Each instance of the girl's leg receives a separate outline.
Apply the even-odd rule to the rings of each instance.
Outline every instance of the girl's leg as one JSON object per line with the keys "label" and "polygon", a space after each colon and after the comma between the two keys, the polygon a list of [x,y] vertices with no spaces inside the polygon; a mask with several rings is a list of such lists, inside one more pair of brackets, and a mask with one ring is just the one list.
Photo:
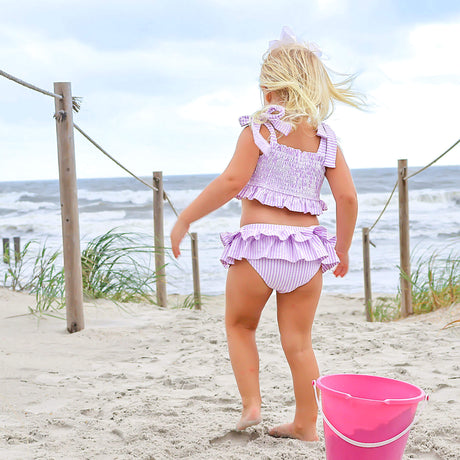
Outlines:
{"label": "girl's leg", "polygon": [[322,273],[320,269],[313,278],[306,284],[289,293],[277,294],[277,303],[278,321],[282,345],[291,370],[296,403],[296,410],[293,423],[279,426],[272,429],[269,434],[274,436],[295,438],[307,441],[317,441],[318,437],[316,429],[317,409],[312,382],[319,377],[319,371],[311,341],[311,330],[322,287]]}
{"label": "girl's leg", "polygon": [[272,291],[248,262],[244,259],[229,267],[226,286],[226,305],[225,320],[229,353],[234,373],[242,400],[243,409],[241,418],[237,425],[238,431],[261,422],[260,413],[261,399],[259,383],[259,358],[255,338],[255,332],[263,309]]}

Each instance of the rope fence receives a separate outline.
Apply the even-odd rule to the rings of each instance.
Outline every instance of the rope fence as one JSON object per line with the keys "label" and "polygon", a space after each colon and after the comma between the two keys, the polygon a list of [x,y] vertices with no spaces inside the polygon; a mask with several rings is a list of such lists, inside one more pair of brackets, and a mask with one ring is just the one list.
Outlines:
{"label": "rope fence", "polygon": [[[446,151],[431,162],[425,166],[413,173],[409,175],[404,177],[403,180],[407,180],[413,177],[427,169],[433,165],[455,147],[460,143],[460,138],[450,147]],[[381,212],[376,220],[369,229],[369,232],[371,232],[385,212],[391,200],[398,185],[398,180],[397,180],[392,190],[388,199]]]}
{"label": "rope fence", "polygon": [[[63,95],[62,95],[45,90],[22,80],[8,73],[3,71],[0,68],[0,75],[10,80],[35,91],[49,96],[58,99],[63,100]],[[79,112],[81,105],[82,97],[72,97],[72,108],[74,112]]]}
{"label": "rope fence", "polygon": [[[155,187],[149,184],[137,176],[119,162],[105,150],[85,132],[77,125],[74,122],[73,127],[79,132],[92,144],[105,155],[122,169],[132,176],[134,178],[152,190],[158,192],[158,188]],[[164,190],[163,195],[163,199],[167,201],[176,217],[180,216],[178,212],[171,200],[168,194]],[[190,233],[187,232],[188,235],[191,236]]]}
{"label": "rope fence", "polygon": [[[66,280],[66,288],[67,331],[76,332],[84,328],[81,276],[78,276],[78,264],[81,271],[81,262],[76,174],[73,130],[75,129],[95,147],[127,173],[154,192],[154,237],[156,254],[155,259],[155,271],[163,275],[157,277],[157,301],[162,306],[166,306],[167,299],[166,292],[164,253],[165,248],[163,230],[163,201],[167,201],[175,215],[179,214],[167,193],[163,189],[162,172],[154,172],[153,182],[159,186],[150,185],[120,163],[77,125],[73,123],[72,112],[80,111],[82,98],[71,96],[70,83],[54,83],[54,92],[48,91],[20,79],[0,69],[1,76],[29,89],[54,98],[55,102],[55,112],[54,117],[56,121],[59,164],[59,178],[61,198],[62,231],[64,252],[64,273]],[[191,239],[194,294],[194,304],[196,309],[201,309],[201,298],[199,278],[198,249],[198,238],[196,233],[187,232]],[[67,281],[68,275],[71,280],[69,289]],[[79,278],[79,283],[75,282]]]}
{"label": "rope fence", "polygon": [[374,223],[369,229],[369,231],[370,233],[379,221],[385,212],[389,204],[398,185],[398,181],[397,180],[387,201],[382,210],[380,214]]}
{"label": "rope fence", "polygon": [[87,134],[77,125],[73,123],[74,128],[79,132],[92,144],[105,155],[122,169],[125,171],[137,180],[149,188],[154,191],[158,191],[158,189],[144,181],[133,173],[120,163],[112,156]]}
{"label": "rope fence", "polygon": [[[159,185],[156,187],[149,184],[133,173],[119,162],[104,149],[93,139],[77,125],[73,122],[73,127],[79,132],[93,145],[118,166],[144,185],[151,189],[154,193],[154,201],[153,205],[154,213],[154,232],[155,246],[157,250],[155,257],[155,262],[157,275],[157,299],[160,306],[166,306],[167,302],[166,289],[166,277],[164,255],[164,234],[163,230],[164,224],[164,215],[163,201],[167,201],[176,217],[180,216],[178,212],[167,193],[163,190],[163,178],[160,172],[154,172],[153,182]],[[191,239],[192,255],[192,265],[194,289],[194,304],[197,309],[201,309],[201,297],[199,283],[198,258],[198,237],[196,233],[186,232]]]}
{"label": "rope fence", "polygon": [[442,154],[430,163],[424,167],[408,176],[407,176],[403,179],[407,180],[411,178],[425,170],[434,164],[440,159],[443,157],[457,145],[460,141],[460,139],[457,140],[457,141]]}
{"label": "rope fence", "polygon": [[[154,191],[158,191],[158,189],[144,181],[120,163],[105,150],[76,124],[73,123],[74,128],[78,131],[91,143],[99,150],[122,169],[147,187]],[[0,69],[0,75],[23,86],[38,92],[55,98],[62,99],[63,96],[43,89],[24,81]],[[77,112],[80,110],[80,105],[82,98],[78,97],[72,97],[73,110]],[[167,193],[164,191],[164,199],[167,201],[175,215],[178,216],[179,214]],[[191,236],[189,232],[189,236]]]}
{"label": "rope fence", "polygon": [[370,239],[370,233],[375,227],[387,209],[397,188],[399,188],[399,218],[400,260],[401,313],[403,317],[413,313],[412,302],[412,291],[410,275],[410,244],[409,233],[408,180],[432,166],[460,143],[460,138],[444,152],[428,164],[411,174],[407,175],[407,160],[398,160],[398,177],[388,199],[379,215],[370,228],[362,228],[363,253],[363,265],[366,319],[372,322],[372,295],[370,273],[370,256],[369,245],[376,246]]}
{"label": "rope fence", "polygon": [[[74,122],[73,127],[79,132],[91,143],[99,150],[105,155],[122,169],[132,176],[134,178],[152,190],[158,192],[158,188],[155,187],[149,184],[137,176],[119,162],[105,150],[95,141],[77,125]],[[167,201],[176,217],[180,216],[178,212],[171,200],[168,194],[164,191],[163,195],[163,199]]]}
{"label": "rope fence", "polygon": [[63,97],[62,95],[47,91],[36,86],[26,82],[8,73],[1,70],[0,71],[0,75],[23,86],[46,95],[50,96],[54,98],[62,99]]}
{"label": "rope fence", "polygon": [[[55,83],[55,92],[50,92],[22,80],[0,69],[0,75],[16,83],[32,90],[54,98],[56,109],[54,117],[56,119],[58,136],[58,154],[61,155],[61,149],[65,152],[63,161],[59,155],[60,163],[60,185],[61,183],[61,162],[66,162],[66,167],[62,169],[75,175],[75,198],[76,196],[75,155],[73,143],[73,129],[75,129],[100,151],[122,169],[154,192],[154,214],[157,207],[160,213],[158,220],[163,222],[163,201],[167,201],[176,216],[180,215],[168,195],[163,189],[162,176],[161,172],[154,173],[154,182],[160,185],[156,187],[147,183],[121,164],[78,126],[72,121],[72,111],[79,112],[82,98],[71,96],[70,83]],[[407,176],[407,160],[398,160],[398,178],[385,205],[376,220],[370,228],[363,228],[363,246],[366,316],[368,320],[372,320],[371,303],[369,244],[375,245],[370,241],[369,234],[375,227],[389,206],[397,187],[399,187],[401,269],[405,275],[401,280],[402,289],[406,294],[410,287],[407,283],[403,288],[403,282],[410,283],[407,279],[410,274],[409,255],[409,239],[408,234],[409,226],[407,184],[408,180],[432,166],[460,143],[460,138],[442,154],[424,167]],[[200,308],[201,303],[198,285],[195,278],[195,268],[198,272],[197,237],[196,233],[189,234],[192,242],[192,257],[196,307]],[[402,305],[403,315],[411,312],[411,305],[407,295],[402,297],[402,304],[409,301],[409,305]],[[78,228],[78,203],[71,202],[73,198],[69,198],[69,206],[77,211],[76,219]],[[83,328],[72,322],[68,328],[69,332],[74,332]],[[66,247],[64,223],[73,220],[63,215],[63,231],[64,245]],[[160,230],[161,235],[164,249],[163,229]],[[166,298],[165,289],[161,297]],[[71,242],[72,238],[67,238],[67,243]],[[155,233],[155,242],[157,245],[157,237]],[[58,94],[61,89],[64,94]],[[67,195],[72,195],[67,191]]]}

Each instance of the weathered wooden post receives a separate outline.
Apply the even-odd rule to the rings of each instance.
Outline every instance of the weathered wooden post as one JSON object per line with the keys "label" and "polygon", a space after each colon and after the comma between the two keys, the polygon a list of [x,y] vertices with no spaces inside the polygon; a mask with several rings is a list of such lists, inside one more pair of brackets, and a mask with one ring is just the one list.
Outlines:
{"label": "weathered wooden post", "polygon": [[400,256],[400,264],[401,312],[402,317],[406,317],[413,313],[412,302],[410,276],[411,276],[410,257],[409,217],[409,203],[407,173],[407,159],[400,159],[398,162],[398,180],[399,202],[399,222]]}
{"label": "weathered wooden post", "polygon": [[14,249],[15,263],[17,264],[20,260],[21,256],[20,241],[20,237],[15,237],[13,238],[14,244]]}
{"label": "weathered wooden post", "polygon": [[4,238],[2,239],[3,253],[3,262],[7,264],[9,263],[10,259],[10,243],[9,238]]}
{"label": "weathered wooden post", "polygon": [[199,266],[198,243],[198,237],[197,233],[193,232],[191,234],[191,240],[192,262],[193,281],[194,293],[194,301],[195,309],[201,310],[201,296],[200,283]]}
{"label": "weathered wooden post", "polygon": [[153,173],[153,184],[156,189],[153,193],[154,221],[154,236],[155,258],[156,284],[156,293],[158,306],[167,307],[166,275],[165,264],[164,222],[164,190],[162,173],[161,171],[157,171]]}
{"label": "weathered wooden post", "polygon": [[55,110],[59,172],[59,177],[63,247],[65,282],[67,329],[70,333],[77,332],[84,329],[81,258],[78,205],[73,124],[71,84],[68,82],[54,82],[54,92],[63,96],[63,99],[55,98]]}
{"label": "weathered wooden post", "polygon": [[369,228],[362,228],[363,254],[363,263],[364,283],[365,299],[365,303],[366,321],[373,321],[372,314],[372,301],[371,282],[370,259],[370,251]]}

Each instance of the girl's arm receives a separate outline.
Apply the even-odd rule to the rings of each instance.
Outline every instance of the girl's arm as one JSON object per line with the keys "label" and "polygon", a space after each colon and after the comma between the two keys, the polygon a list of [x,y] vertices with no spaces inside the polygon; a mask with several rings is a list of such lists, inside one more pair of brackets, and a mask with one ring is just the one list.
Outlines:
{"label": "girl's arm", "polygon": [[200,194],[179,216],[171,232],[171,242],[173,254],[177,258],[180,254],[179,245],[188,230],[191,223],[203,217],[222,206],[236,196],[239,191],[246,185],[254,171],[259,157],[259,149],[254,142],[251,128],[246,127],[241,133],[237,143],[235,152],[232,159],[224,172],[211,182]]}
{"label": "girl's arm", "polygon": [[334,272],[335,277],[344,277],[348,270],[348,253],[354,232],[357,216],[358,206],[356,190],[352,178],[350,171],[340,148],[338,148],[336,159],[336,168],[327,168],[326,172],[326,176],[336,203],[336,232],[337,238],[336,251],[340,261]]}

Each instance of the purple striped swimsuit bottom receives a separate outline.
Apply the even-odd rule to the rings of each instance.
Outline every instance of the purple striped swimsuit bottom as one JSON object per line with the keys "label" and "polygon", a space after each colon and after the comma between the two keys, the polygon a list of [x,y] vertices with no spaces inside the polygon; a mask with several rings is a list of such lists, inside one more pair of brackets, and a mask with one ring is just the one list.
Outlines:
{"label": "purple striped swimsuit bottom", "polygon": [[336,266],[339,262],[335,249],[336,237],[328,233],[325,227],[319,226],[304,227],[269,224],[250,224],[242,227],[236,232],[225,232],[220,235],[224,247],[224,251],[220,259],[223,265],[227,268],[237,260],[246,259],[262,278],[268,287],[280,293],[290,292],[310,281],[320,268],[324,272]]}

